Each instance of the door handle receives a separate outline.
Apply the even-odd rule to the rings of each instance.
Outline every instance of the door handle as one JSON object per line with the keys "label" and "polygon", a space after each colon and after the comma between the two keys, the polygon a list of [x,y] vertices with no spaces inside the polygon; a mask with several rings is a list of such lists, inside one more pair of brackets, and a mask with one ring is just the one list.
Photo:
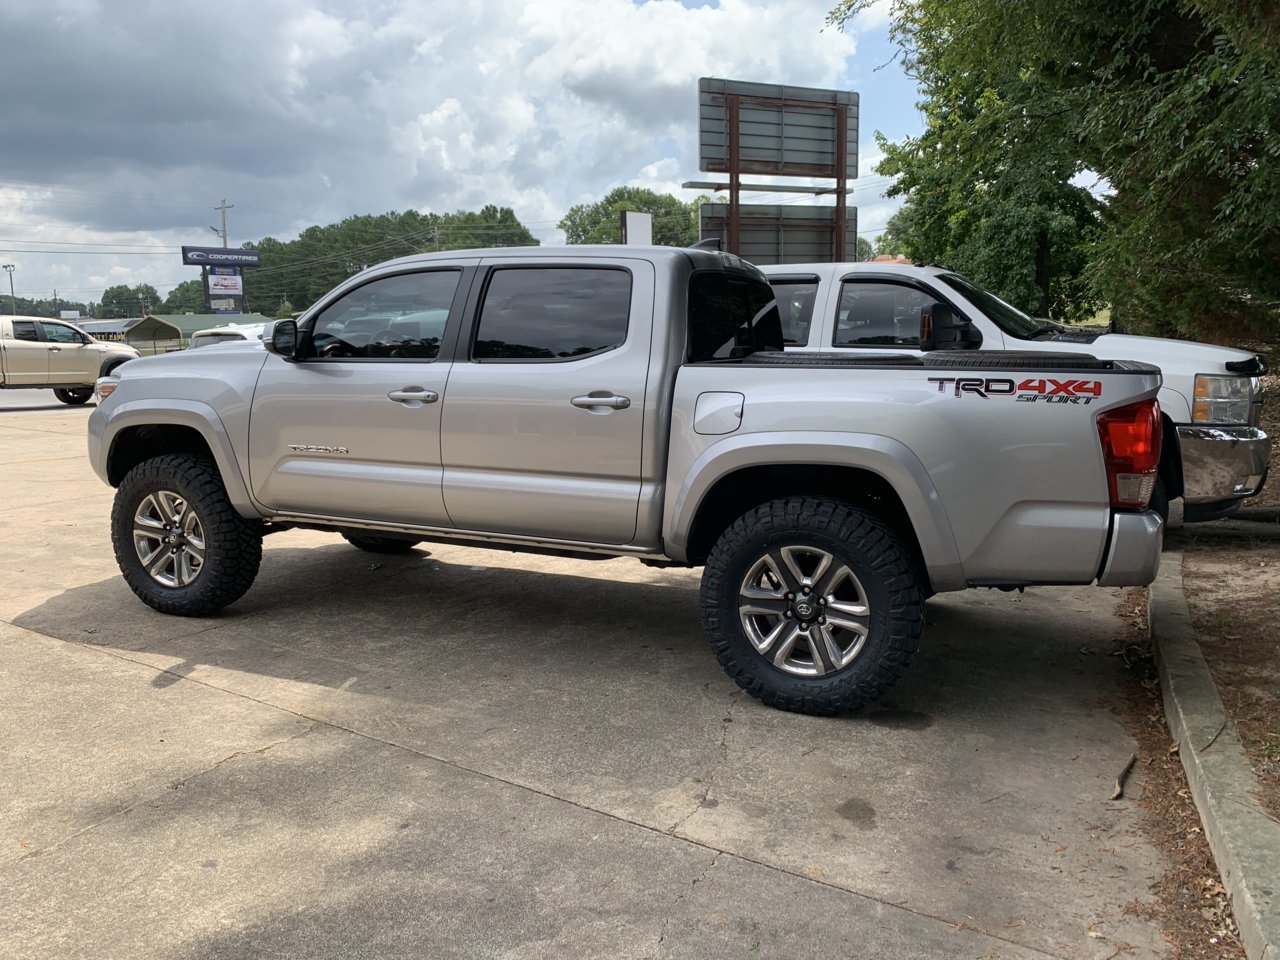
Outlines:
{"label": "door handle", "polygon": [[61,352],[61,347],[51,346],[47,350],[52,353],[55,352]]}
{"label": "door handle", "polygon": [[415,387],[407,387],[402,389],[390,391],[387,395],[390,400],[397,402],[409,404],[417,403],[421,404],[437,402],[439,396],[436,392]]}
{"label": "door handle", "polygon": [[589,394],[572,398],[570,402],[576,407],[587,409],[602,407],[618,410],[629,408],[631,401],[629,397],[613,395],[603,391],[596,391]]}

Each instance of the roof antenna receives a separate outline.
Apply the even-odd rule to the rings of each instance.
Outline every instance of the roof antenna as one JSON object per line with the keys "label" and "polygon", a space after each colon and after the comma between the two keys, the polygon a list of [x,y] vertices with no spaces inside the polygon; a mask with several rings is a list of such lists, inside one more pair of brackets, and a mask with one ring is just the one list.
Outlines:
{"label": "roof antenna", "polygon": [[723,250],[722,240],[718,236],[697,241],[689,246],[690,249],[695,249],[713,251],[718,252]]}

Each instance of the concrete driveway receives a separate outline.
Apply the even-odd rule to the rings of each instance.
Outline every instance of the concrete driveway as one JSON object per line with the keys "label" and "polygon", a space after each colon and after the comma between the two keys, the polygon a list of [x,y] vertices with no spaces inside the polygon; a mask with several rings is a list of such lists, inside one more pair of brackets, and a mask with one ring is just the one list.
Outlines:
{"label": "concrete driveway", "polygon": [[84,457],[84,408],[0,414],[0,940],[11,958],[417,957],[1144,958],[1167,954],[1154,922],[1135,915],[1163,863],[1138,832],[1135,804],[1106,798],[1135,745],[1115,715],[1123,665],[1109,653],[1121,629],[1113,590],[1073,589],[940,596],[929,603],[925,647],[903,683],[864,716],[833,720],[782,714],[748,699],[721,673],[696,623],[697,571],[651,570],[631,560],[581,562],[428,544],[404,558],[366,555],[333,536],[299,530],[268,537],[261,577],[245,598],[216,619],[186,620],[157,615],[134,598],[114,568],[107,527],[112,492],[94,477]]}

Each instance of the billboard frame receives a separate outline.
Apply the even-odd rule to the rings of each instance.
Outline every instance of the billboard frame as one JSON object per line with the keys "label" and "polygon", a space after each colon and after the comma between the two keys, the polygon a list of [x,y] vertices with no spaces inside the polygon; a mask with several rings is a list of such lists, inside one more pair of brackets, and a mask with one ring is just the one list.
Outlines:
{"label": "billboard frame", "polygon": [[[834,193],[836,213],[832,227],[834,260],[841,262],[846,259],[846,243],[849,158],[848,141],[850,112],[857,116],[859,97],[855,92],[781,86],[703,77],[699,79],[699,131],[709,124],[719,122],[719,108],[722,103],[727,115],[728,162],[724,166],[708,157],[700,141],[700,169],[709,172],[728,172],[729,210],[727,243],[729,252],[738,254],[741,246],[741,178],[744,173],[768,173],[778,176],[831,177],[836,181],[834,189],[814,192]],[[833,114],[832,165],[788,162],[786,158],[787,137],[784,130],[778,137],[778,161],[768,164],[758,161],[744,163],[742,155],[742,108],[744,104],[775,110],[784,115],[787,109]]]}

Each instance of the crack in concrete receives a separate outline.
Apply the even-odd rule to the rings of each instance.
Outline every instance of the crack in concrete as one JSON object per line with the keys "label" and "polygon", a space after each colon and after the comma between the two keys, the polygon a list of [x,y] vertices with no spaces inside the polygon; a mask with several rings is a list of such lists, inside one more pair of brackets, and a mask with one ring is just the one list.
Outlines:
{"label": "crack in concrete", "polygon": [[675,912],[680,904],[696,886],[704,880],[718,861],[724,855],[724,851],[716,851],[711,860],[698,876],[694,877],[688,888],[677,895],[663,919],[657,942],[659,946],[664,942],[668,927]]}
{"label": "crack in concrete", "polygon": [[706,785],[700,798],[696,801],[692,810],[669,828],[666,833],[672,836],[701,810],[705,807],[714,786],[715,779],[718,769],[728,760],[728,736],[731,725],[734,721],[732,714],[732,707],[740,694],[736,691],[730,694],[729,703],[725,708],[726,714],[722,719],[721,736],[719,743],[720,758],[707,776]]}
{"label": "crack in concrete", "polygon": [[[361,738],[494,783],[500,784],[682,843],[701,848],[714,854],[712,865],[722,856],[841,894],[920,918],[958,929],[962,922],[933,914],[777,865],[685,836],[678,837],[658,827],[568,798],[442,757],[328,720],[322,719],[199,679],[173,674],[180,681],[195,683],[227,695],[241,698],[311,722],[306,734],[320,726],[342,731]],[[968,932],[1052,960],[1071,960],[1070,955],[1053,952],[998,934],[966,926]],[[118,659],[164,673],[172,672],[114,650],[30,631],[49,638],[78,645]],[[41,851],[27,856],[32,857],[49,851]],[[75,838],[65,838],[58,846]],[[127,808],[134,809],[146,800]]]}
{"label": "crack in concrete", "polygon": [[[101,826],[146,805],[164,797],[165,793],[157,793],[138,800],[113,812],[46,847],[23,855],[7,865],[0,867],[0,874],[26,861],[55,852],[63,846],[91,832]],[[172,781],[165,787],[166,792],[181,789],[189,782],[209,774],[230,762],[244,756],[259,755],[298,739],[314,730],[321,721],[312,721],[305,729],[280,740],[271,742],[257,749],[237,751],[205,768],[180,779]]]}

